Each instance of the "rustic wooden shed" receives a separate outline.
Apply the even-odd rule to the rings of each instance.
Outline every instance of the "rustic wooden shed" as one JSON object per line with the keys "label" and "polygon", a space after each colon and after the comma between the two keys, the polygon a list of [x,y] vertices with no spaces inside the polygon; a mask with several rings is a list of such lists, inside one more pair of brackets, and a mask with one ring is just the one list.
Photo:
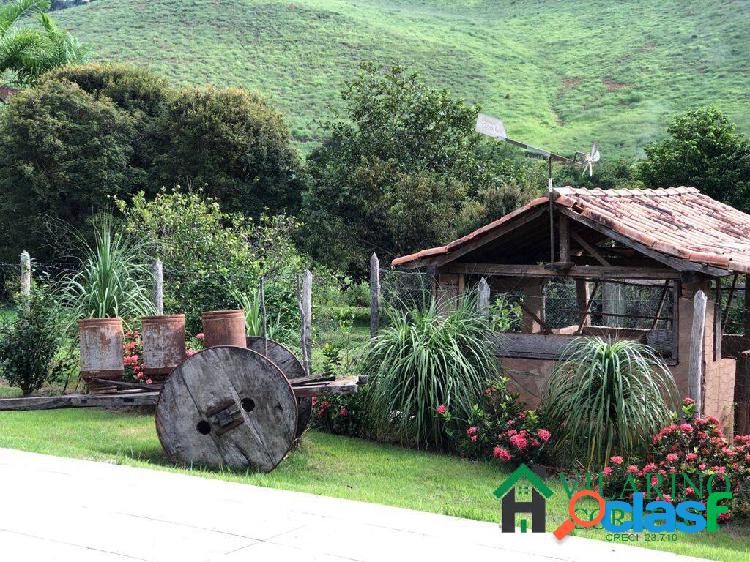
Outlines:
{"label": "rustic wooden shed", "polygon": [[[723,337],[723,327],[732,298],[738,303],[738,277],[750,273],[750,216],[687,187],[647,190],[590,190],[565,187],[553,189],[549,197],[543,197],[451,243],[394,259],[392,266],[407,269],[425,268],[434,276],[433,292],[447,303],[484,278],[494,298],[515,294],[523,319],[513,332],[497,335],[497,352],[523,399],[534,406],[563,346],[582,333],[639,340],[654,346],[668,363],[682,395],[695,398],[703,414],[716,416],[730,432],[734,425],[736,400],[738,430],[750,431],[750,412],[747,367],[750,344],[750,312],[745,308],[745,335]],[[567,290],[572,296],[573,310],[559,308],[559,296]],[[555,323],[551,318],[554,311],[564,310]]]}

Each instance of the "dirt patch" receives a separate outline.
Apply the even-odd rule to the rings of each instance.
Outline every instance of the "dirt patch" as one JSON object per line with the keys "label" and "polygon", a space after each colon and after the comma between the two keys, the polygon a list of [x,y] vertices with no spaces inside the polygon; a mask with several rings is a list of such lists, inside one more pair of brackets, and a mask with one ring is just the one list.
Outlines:
{"label": "dirt patch", "polygon": [[627,84],[617,82],[612,80],[606,79],[605,79],[601,82],[607,87],[608,91],[613,91],[621,89],[627,87]]}
{"label": "dirt patch", "polygon": [[579,84],[583,81],[581,78],[566,78],[568,79],[563,79],[561,84],[564,91],[575,86]]}

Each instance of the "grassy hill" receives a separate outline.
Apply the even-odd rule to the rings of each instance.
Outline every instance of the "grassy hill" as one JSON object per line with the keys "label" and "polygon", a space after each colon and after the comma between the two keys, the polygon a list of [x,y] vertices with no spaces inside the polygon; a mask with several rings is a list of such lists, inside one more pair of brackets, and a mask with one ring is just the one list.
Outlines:
{"label": "grassy hill", "polygon": [[296,139],[308,147],[320,136],[319,120],[329,118],[339,102],[338,95],[342,82],[353,75],[360,61],[397,62],[424,73],[430,81],[483,106],[484,110],[503,118],[512,137],[568,153],[599,140],[605,157],[634,155],[647,142],[661,133],[670,115],[694,105],[714,102],[746,131],[750,129],[750,3],[745,0],[700,2],[637,0],[626,3],[616,0],[516,1],[492,0],[98,0],[54,14],[60,23],[92,46],[94,59],[127,61],[152,67],[180,83],[207,83],[248,86],[260,90],[283,112]]}

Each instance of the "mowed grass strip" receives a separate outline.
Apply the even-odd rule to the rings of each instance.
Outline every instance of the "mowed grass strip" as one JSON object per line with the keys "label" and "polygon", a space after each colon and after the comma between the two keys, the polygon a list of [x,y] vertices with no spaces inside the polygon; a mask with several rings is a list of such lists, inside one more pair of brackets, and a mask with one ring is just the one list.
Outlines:
{"label": "mowed grass strip", "polygon": [[[105,461],[155,469],[187,473],[203,477],[370,502],[499,523],[499,503],[492,494],[508,472],[490,463],[468,461],[452,456],[413,450],[356,439],[309,431],[305,434],[299,447],[271,474],[245,472],[174,468],[164,456],[155,431],[152,414],[119,413],[94,409],[70,409],[38,412],[0,412],[0,447],[11,448],[60,456]],[[639,542],[640,546],[716,560],[747,562],[747,554],[750,550],[750,529],[745,521],[723,526],[718,533],[679,534],[676,542]],[[551,530],[566,518],[567,497],[563,487],[556,478],[547,481],[555,492],[548,507],[547,528]],[[578,535],[604,540],[602,530],[580,530]]]}

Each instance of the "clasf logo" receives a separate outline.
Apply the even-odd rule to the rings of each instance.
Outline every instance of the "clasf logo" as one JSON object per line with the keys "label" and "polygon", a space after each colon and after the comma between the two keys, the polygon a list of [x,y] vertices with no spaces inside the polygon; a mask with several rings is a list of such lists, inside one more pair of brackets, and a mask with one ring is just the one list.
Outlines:
{"label": "clasf logo", "polygon": [[[653,533],[673,533],[677,531],[685,533],[717,532],[719,515],[729,512],[729,508],[718,503],[732,498],[732,492],[710,492],[706,503],[689,500],[674,505],[668,501],[657,500],[646,503],[644,492],[633,492],[632,503],[621,500],[605,500],[597,491],[586,489],[573,493],[568,504],[569,519],[562,523],[553,533],[558,540],[562,540],[577,527],[586,528],[600,525],[610,533],[639,533],[645,531]],[[501,528],[503,533],[514,533],[516,514],[529,514],[531,519],[531,532],[536,533],[546,532],[546,501],[553,493],[540,477],[522,463],[493,494],[501,501]],[[588,497],[596,503],[596,508],[588,512],[590,517],[586,519],[581,518],[578,503]],[[522,494],[531,496],[529,501],[519,501],[516,494],[517,487]],[[527,532],[529,521],[525,518],[520,521],[520,532]]]}

